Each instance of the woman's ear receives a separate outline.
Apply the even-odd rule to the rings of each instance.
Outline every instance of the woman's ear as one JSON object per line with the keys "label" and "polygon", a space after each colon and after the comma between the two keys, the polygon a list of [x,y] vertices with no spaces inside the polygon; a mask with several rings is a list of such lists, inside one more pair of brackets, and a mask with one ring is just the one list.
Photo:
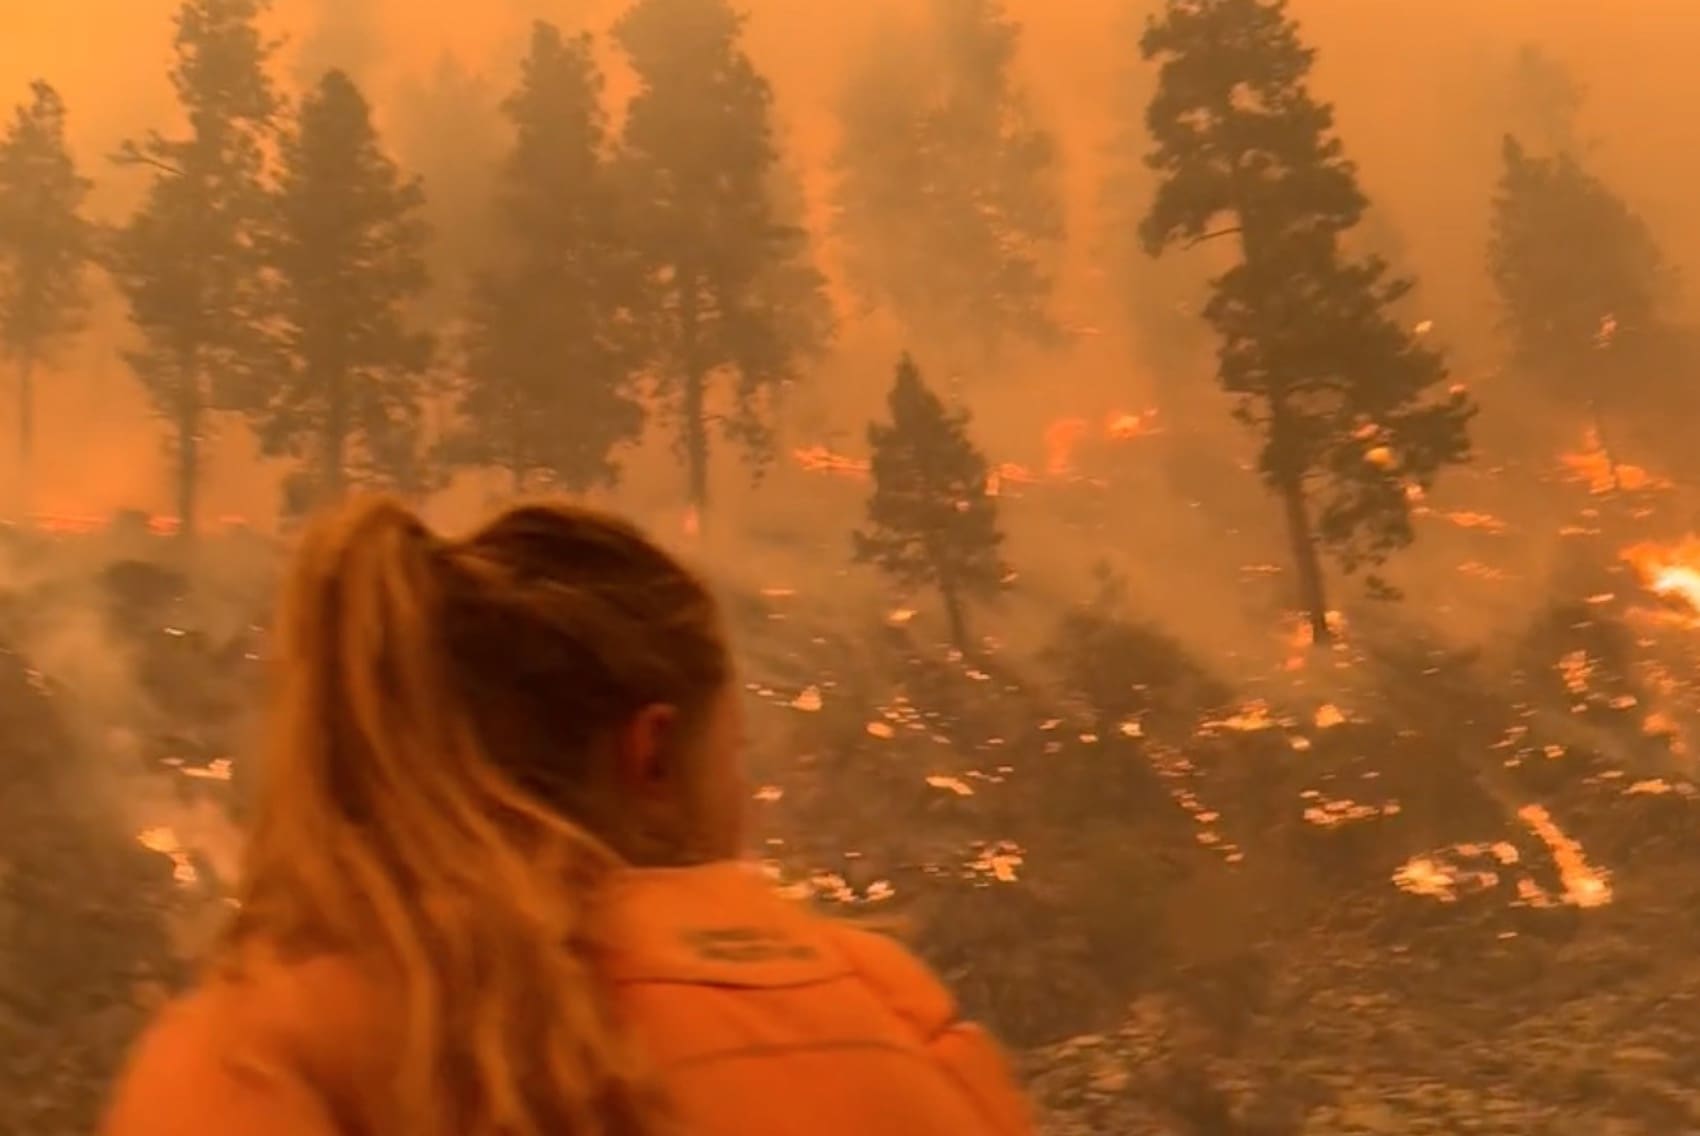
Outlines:
{"label": "woman's ear", "polygon": [[619,731],[616,738],[617,774],[623,787],[640,792],[649,791],[668,782],[675,775],[671,760],[679,717],[677,708],[669,704],[654,703],[641,708]]}

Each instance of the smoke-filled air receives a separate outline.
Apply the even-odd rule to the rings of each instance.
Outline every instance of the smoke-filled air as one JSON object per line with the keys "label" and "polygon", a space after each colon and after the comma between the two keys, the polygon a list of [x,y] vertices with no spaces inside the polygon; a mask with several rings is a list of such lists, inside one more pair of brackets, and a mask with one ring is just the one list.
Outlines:
{"label": "smoke-filled air", "polygon": [[1698,4],[1678,0],[167,0],[11,0],[1,15],[0,223],[0,1133],[88,1133],[140,1028],[186,981],[234,902],[277,578],[305,520],[346,497],[379,490],[456,533],[513,499],[555,494],[629,517],[706,577],[724,605],[748,713],[750,851],[799,902],[892,926],[1008,1048],[1047,1135],[1676,1134],[1700,1131],[1700,767],[1700,292]]}

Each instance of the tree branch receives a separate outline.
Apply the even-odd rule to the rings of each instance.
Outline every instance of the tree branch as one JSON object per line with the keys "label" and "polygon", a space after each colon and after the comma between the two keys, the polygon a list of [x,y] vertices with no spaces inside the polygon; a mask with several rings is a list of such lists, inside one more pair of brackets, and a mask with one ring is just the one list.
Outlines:
{"label": "tree branch", "polygon": [[182,170],[146,153],[133,142],[125,142],[110,159],[113,163],[124,166],[143,165],[173,176],[180,177],[184,175]]}
{"label": "tree branch", "polygon": [[1183,247],[1190,249],[1214,239],[1239,234],[1243,231],[1238,225],[1202,234],[1189,242]]}

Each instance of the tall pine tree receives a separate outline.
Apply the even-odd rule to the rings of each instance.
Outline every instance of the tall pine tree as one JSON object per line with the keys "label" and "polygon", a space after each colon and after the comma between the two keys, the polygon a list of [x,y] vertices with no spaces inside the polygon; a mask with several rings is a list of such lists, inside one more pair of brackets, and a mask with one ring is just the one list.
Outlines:
{"label": "tall pine tree", "polygon": [[1413,539],[1410,500],[1448,465],[1468,460],[1471,404],[1460,386],[1448,389],[1444,363],[1388,311],[1411,288],[1375,256],[1350,257],[1341,241],[1361,220],[1367,205],[1333,128],[1333,113],[1307,89],[1314,53],[1303,44],[1284,0],[1169,0],[1162,14],[1149,23],[1142,44],[1145,57],[1160,63],[1159,84],[1146,119],[1155,143],[1150,160],[1161,181],[1142,233],[1152,254],[1218,237],[1237,237],[1240,260],[1214,280],[1205,316],[1219,338],[1219,379],[1237,403],[1237,417],[1261,435],[1260,473],[1283,506],[1302,603],[1317,644],[1330,639],[1321,549],[1331,550],[1345,572],[1378,562]]}
{"label": "tall pine tree", "polygon": [[553,24],[536,23],[519,86],[502,106],[516,133],[497,195],[497,219],[503,241],[496,263],[477,281],[469,326],[467,375],[458,400],[461,426],[451,440],[450,452],[457,461],[506,470],[516,493],[535,481],[575,491],[615,482],[618,472],[611,455],[616,446],[640,434],[645,419],[632,384],[639,356],[631,323],[638,298],[639,266],[622,225],[619,197],[610,175],[608,127],[602,104],[603,84],[588,34],[567,41]]}
{"label": "tall pine tree", "polygon": [[1530,153],[1516,138],[1504,139],[1503,170],[1493,205],[1489,266],[1502,306],[1503,325],[1517,369],[1537,383],[1556,403],[1589,417],[1609,457],[1604,419],[1607,411],[1634,402],[1636,376],[1653,371],[1648,357],[1669,343],[1663,309],[1671,282],[1660,248],[1645,222],[1568,151],[1544,158]]}
{"label": "tall pine tree", "polygon": [[[651,290],[645,307],[654,376],[687,468],[689,501],[700,516],[709,499],[710,426],[718,419],[723,436],[741,445],[745,460],[758,470],[772,454],[773,398],[798,377],[800,364],[824,347],[817,318],[824,281],[810,262],[806,231],[781,222],[773,197],[777,156],[771,124],[772,90],[741,47],[743,19],[726,0],[637,0],[615,25],[615,36],[636,74],[639,89],[629,105],[622,135],[622,187],[629,195],[631,232],[637,234]],[[724,413],[710,406],[717,379],[729,386]]]}
{"label": "tall pine tree", "polygon": [[0,349],[16,369],[16,414],[21,496],[27,505],[34,443],[34,379],[39,365],[52,362],[54,352],[84,327],[88,309],[86,273],[92,253],[92,229],[81,212],[91,183],[80,175],[66,145],[64,104],[54,89],[43,81],[32,83],[30,102],[20,106],[0,145]]}
{"label": "tall pine tree", "polygon": [[961,408],[948,408],[925,383],[914,361],[906,354],[899,364],[888,400],[891,422],[870,424],[872,492],[867,504],[866,526],[853,535],[855,560],[879,567],[904,587],[936,587],[944,606],[952,643],[962,652],[970,649],[966,610],[968,601],[996,596],[1009,573],[1001,555],[1003,536],[998,525],[997,500],[987,491],[988,464],[968,435],[969,414]]}
{"label": "tall pine tree", "polygon": [[910,334],[930,341],[970,345],[985,359],[1011,339],[1051,344],[1059,332],[1050,310],[1054,267],[1065,236],[1056,140],[1039,124],[1015,73],[1021,28],[1007,13],[1003,0],[929,0],[929,50],[904,52],[901,35],[893,35],[866,54],[839,103],[841,138],[836,157],[835,226],[846,247],[849,279],[867,301],[891,310]]}
{"label": "tall pine tree", "polygon": [[176,508],[185,538],[195,532],[203,457],[201,447],[213,411],[252,408],[273,368],[266,336],[268,297],[261,245],[271,219],[271,203],[264,184],[265,148],[279,105],[266,69],[273,50],[257,26],[268,0],[184,0],[176,18],[175,61],[170,77],[189,128],[181,137],[154,135],[122,147],[117,160],[154,172],[144,203],[116,237],[110,263],[143,343],[127,357],[172,433]]}
{"label": "tall pine tree", "polygon": [[420,215],[425,197],[418,179],[405,178],[381,147],[365,98],[345,72],[328,71],[301,105],[298,128],[282,140],[275,265],[278,273],[280,326],[285,366],[279,382],[255,415],[265,452],[307,459],[313,498],[337,499],[351,480],[406,490],[418,490],[422,386],[432,351],[432,338],[410,327],[409,306],[429,285],[423,257],[428,231]]}

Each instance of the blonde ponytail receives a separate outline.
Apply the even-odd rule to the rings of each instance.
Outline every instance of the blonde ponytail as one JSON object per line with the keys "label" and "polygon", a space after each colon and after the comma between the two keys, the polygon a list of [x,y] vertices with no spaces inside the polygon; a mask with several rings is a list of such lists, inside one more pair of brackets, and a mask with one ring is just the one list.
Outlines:
{"label": "blonde ponytail", "polygon": [[700,582],[635,531],[608,517],[552,505],[513,510],[463,542],[443,541],[400,503],[382,498],[354,503],[306,532],[277,615],[270,730],[239,910],[224,954],[233,966],[255,945],[302,957],[336,952],[385,977],[403,1025],[393,1084],[364,1102],[375,1130],[432,1136],[652,1136],[667,1124],[665,1107],[617,1028],[598,966],[596,906],[602,879],[633,852],[619,817],[600,809],[608,776],[600,741],[624,716],[650,701],[690,705],[727,680],[725,650],[712,601]]}

